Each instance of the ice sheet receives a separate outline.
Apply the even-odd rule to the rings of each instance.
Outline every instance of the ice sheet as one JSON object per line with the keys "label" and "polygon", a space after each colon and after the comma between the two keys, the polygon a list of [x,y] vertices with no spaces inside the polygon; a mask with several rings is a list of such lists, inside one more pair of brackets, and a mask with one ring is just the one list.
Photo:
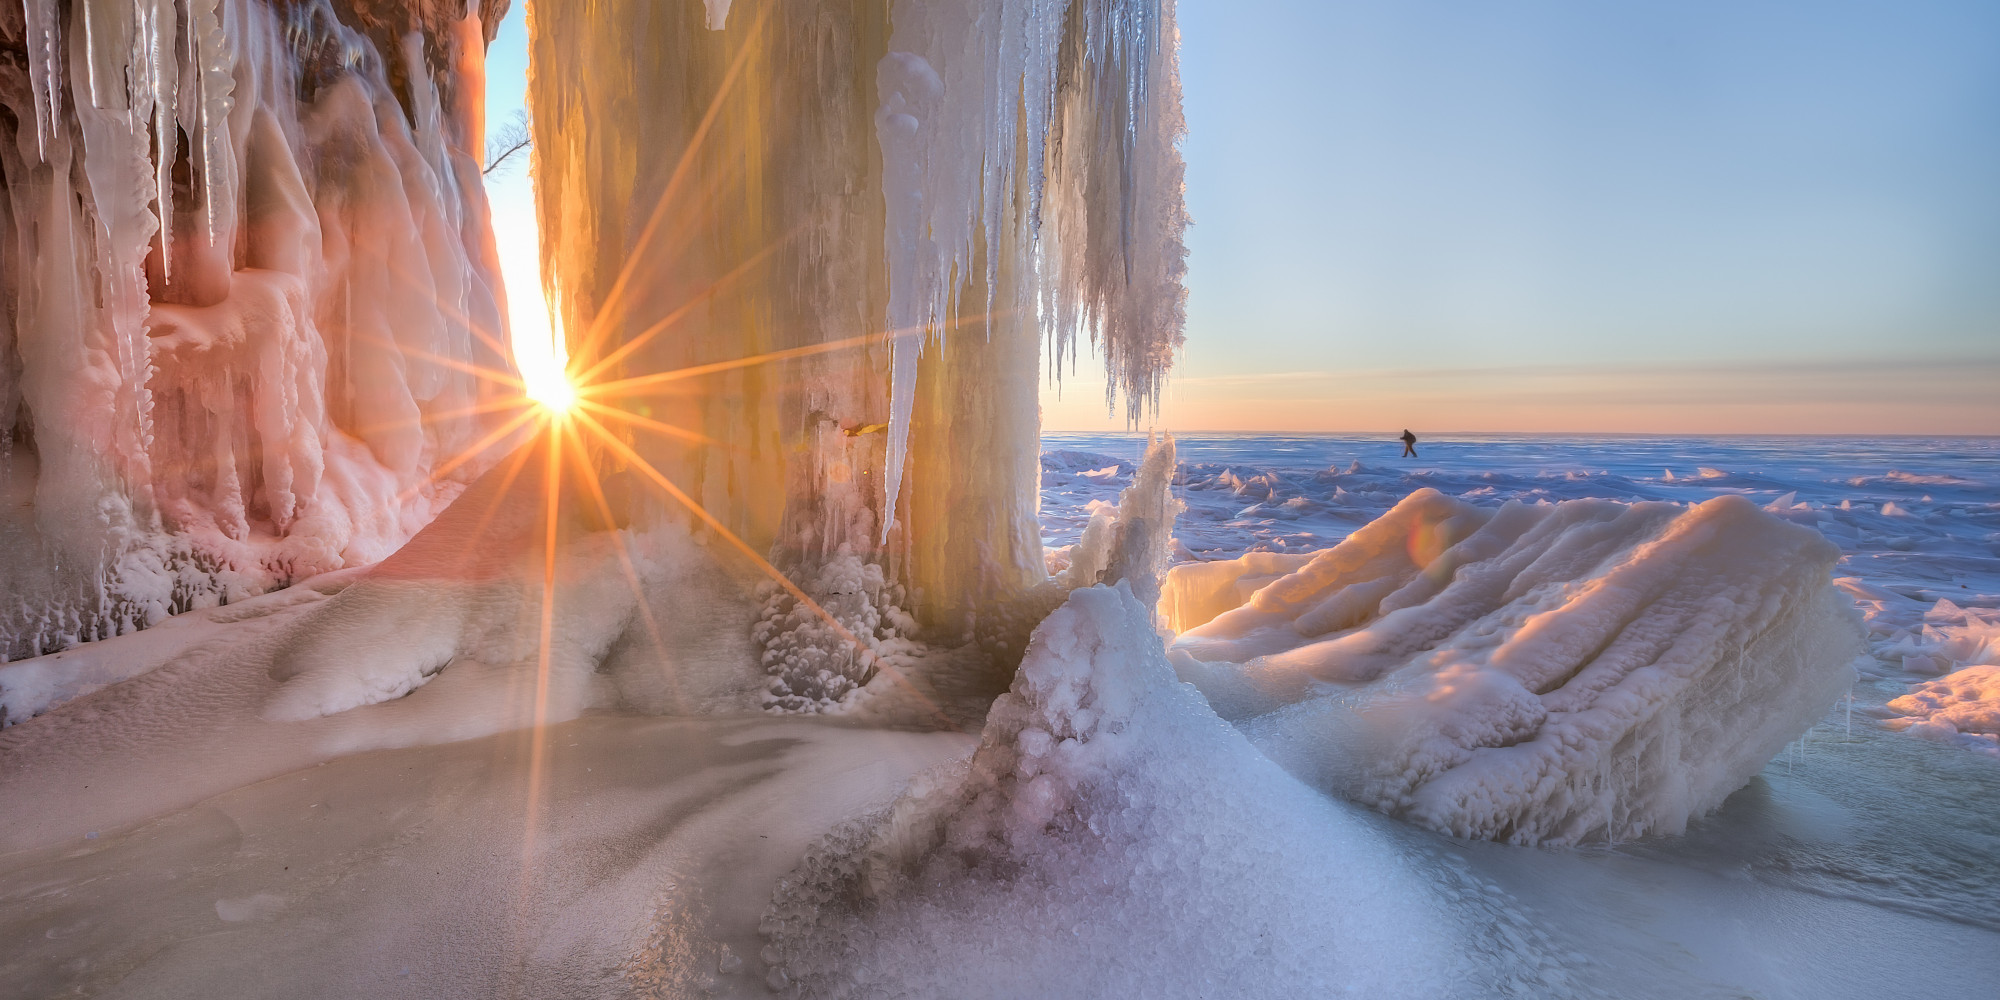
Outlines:
{"label": "ice sheet", "polygon": [[[2000,441],[1989,438],[1724,438],[1423,435],[1417,459],[1402,459],[1394,436],[1182,436],[1178,497],[1188,506],[1175,527],[1185,563],[1227,561],[1247,552],[1309,553],[1329,547],[1418,488],[1429,487],[1476,505],[1589,498],[1697,503],[1719,496],[1741,495],[1788,521],[1815,528],[1840,548],[1834,577],[1866,619],[1870,654],[1853,700],[1868,726],[1913,685],[1992,658],[1981,623],[2000,615]],[[1044,457],[1044,542],[1052,548],[1074,543],[1088,517],[1088,503],[1112,499],[1128,478],[1140,446],[1132,435],[1050,435]],[[1077,474],[1111,465],[1121,470],[1107,481]]]}

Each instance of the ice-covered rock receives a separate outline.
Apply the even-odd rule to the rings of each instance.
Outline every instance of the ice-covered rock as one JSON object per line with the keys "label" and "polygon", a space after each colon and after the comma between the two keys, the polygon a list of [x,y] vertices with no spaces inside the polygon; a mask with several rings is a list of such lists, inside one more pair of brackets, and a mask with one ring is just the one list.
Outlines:
{"label": "ice-covered rock", "polygon": [[[1838,551],[1815,532],[1772,517],[1741,497],[1723,496],[1696,506],[1587,500],[1482,508],[1425,489],[1207,623],[1191,622],[1172,648],[1176,668],[1271,756],[1308,781],[1449,834],[1529,843],[1628,838],[1677,831],[1719,803],[1829,709],[1854,680],[1853,661],[1863,649],[1857,617],[1828,581]],[[1209,600],[1226,593],[1229,573],[1203,566]],[[1233,571],[1243,577],[1270,571],[1252,555]]]}

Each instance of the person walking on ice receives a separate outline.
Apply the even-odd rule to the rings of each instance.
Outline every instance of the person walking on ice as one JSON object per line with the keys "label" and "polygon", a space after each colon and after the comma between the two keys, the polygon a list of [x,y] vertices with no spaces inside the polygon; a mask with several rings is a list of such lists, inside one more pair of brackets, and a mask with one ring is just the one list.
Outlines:
{"label": "person walking on ice", "polygon": [[1415,446],[1417,439],[1407,428],[1400,437],[1404,444],[1404,449],[1402,457],[1417,457]]}

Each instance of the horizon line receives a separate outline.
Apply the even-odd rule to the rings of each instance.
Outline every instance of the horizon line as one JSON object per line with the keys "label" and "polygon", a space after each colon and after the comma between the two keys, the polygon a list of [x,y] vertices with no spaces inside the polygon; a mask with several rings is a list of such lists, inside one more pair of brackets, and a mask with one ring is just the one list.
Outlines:
{"label": "horizon line", "polygon": [[[1452,430],[1426,432],[1432,440],[1442,437],[1516,436],[1543,437],[1692,438],[1746,438],[1872,439],[1887,438],[1923,439],[1938,438],[2000,440],[2000,433],[1958,432],[1921,433],[1903,432],[1852,433],[1844,432],[1713,432],[1685,433],[1642,431],[1537,431]],[[1157,429],[1075,430],[1043,429],[1039,435],[1140,436],[1151,434],[1275,437],[1365,437],[1384,436],[1385,442],[1401,442],[1393,432],[1378,430],[1282,430]]]}

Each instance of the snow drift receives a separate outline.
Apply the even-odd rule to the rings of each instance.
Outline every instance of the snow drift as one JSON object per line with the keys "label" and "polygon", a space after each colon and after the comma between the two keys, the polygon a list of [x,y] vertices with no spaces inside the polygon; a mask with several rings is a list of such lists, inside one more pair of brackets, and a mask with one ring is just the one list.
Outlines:
{"label": "snow drift", "polygon": [[[1443,833],[1526,843],[1618,839],[1673,832],[1714,807],[1829,709],[1854,681],[1853,659],[1863,650],[1857,617],[1828,581],[1838,551],[1815,532],[1778,520],[1739,497],[1725,496],[1695,506],[1586,500],[1482,509],[1424,488],[1335,546],[1256,590],[1243,605],[1188,626],[1171,648],[1176,669],[1271,757],[1311,782]],[[1226,604],[1240,583],[1284,568],[1254,554],[1226,572],[1211,565],[1177,569],[1167,588],[1185,614]]]}

